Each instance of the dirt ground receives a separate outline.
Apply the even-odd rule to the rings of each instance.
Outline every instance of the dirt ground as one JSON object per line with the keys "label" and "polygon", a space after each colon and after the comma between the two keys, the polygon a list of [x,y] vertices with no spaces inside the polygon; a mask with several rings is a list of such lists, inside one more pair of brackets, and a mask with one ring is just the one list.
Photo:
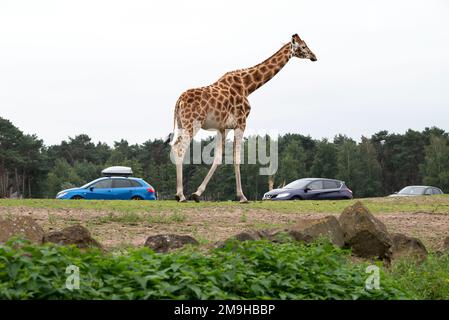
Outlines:
{"label": "dirt ground", "polygon": [[[95,238],[107,248],[111,249],[129,246],[142,246],[148,236],[164,233],[186,234],[195,237],[201,244],[206,245],[223,240],[244,230],[252,229],[283,228],[294,224],[300,219],[309,219],[318,218],[331,214],[317,213],[306,214],[284,213],[261,210],[233,208],[228,210],[221,208],[203,208],[184,210],[180,212],[154,212],[134,214],[80,209],[46,209],[23,207],[0,207],[0,215],[25,215],[30,216],[40,224],[45,231],[58,230],[73,224],[79,223],[87,227]],[[440,249],[444,238],[449,236],[449,214],[440,214],[421,212],[417,213],[380,213],[375,215],[384,222],[390,232],[398,232],[421,239],[428,248],[434,250]]]}

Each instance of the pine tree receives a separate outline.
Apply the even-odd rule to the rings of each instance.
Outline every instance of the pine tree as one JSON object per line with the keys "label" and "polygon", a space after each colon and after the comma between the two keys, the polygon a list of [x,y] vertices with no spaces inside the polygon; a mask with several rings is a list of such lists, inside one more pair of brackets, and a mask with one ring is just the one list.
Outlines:
{"label": "pine tree", "polygon": [[447,138],[439,136],[432,136],[430,139],[430,143],[425,149],[425,159],[424,163],[422,167],[422,171],[424,178],[423,180],[424,184],[435,186],[441,188],[445,192],[449,192],[449,149],[448,142]]}

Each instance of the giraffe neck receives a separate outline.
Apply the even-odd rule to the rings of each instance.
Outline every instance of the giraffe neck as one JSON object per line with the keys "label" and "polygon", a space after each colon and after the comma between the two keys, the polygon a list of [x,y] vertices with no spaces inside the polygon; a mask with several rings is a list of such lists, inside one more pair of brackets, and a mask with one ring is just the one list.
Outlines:
{"label": "giraffe neck", "polygon": [[292,56],[291,51],[292,53],[291,44],[289,43],[285,45],[272,56],[261,63],[249,68],[242,70],[241,76],[242,76],[244,86],[248,95],[255,91],[270,80],[285,66]]}

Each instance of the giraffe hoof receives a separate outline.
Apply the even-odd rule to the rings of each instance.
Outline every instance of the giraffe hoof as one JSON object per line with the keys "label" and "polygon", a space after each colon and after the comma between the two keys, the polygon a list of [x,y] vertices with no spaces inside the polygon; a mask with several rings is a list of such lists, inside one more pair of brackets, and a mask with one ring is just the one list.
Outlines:
{"label": "giraffe hoof", "polygon": [[184,198],[186,197],[181,197],[183,198],[179,197],[181,196],[175,195],[175,200],[179,202],[186,202],[188,201]]}
{"label": "giraffe hoof", "polygon": [[196,195],[198,194],[193,193],[192,195],[191,193],[191,199],[193,199],[196,203],[200,202],[200,196]]}
{"label": "giraffe hoof", "polygon": [[245,204],[250,202],[245,198],[242,199],[238,202],[242,203],[246,203]]}

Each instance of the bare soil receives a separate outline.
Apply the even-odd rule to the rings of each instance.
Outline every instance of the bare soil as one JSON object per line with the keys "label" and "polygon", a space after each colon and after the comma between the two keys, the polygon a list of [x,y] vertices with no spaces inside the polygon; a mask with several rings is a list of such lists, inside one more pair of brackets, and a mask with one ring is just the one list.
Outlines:
{"label": "bare soil", "polygon": [[[185,209],[173,216],[174,212],[152,212],[132,214],[85,209],[49,209],[22,207],[0,207],[0,216],[17,215],[32,217],[46,232],[60,229],[78,223],[88,228],[94,237],[108,249],[119,248],[129,246],[142,246],[148,236],[164,233],[171,233],[189,235],[195,238],[203,245],[207,245],[224,240],[244,230],[255,229],[284,228],[296,223],[301,219],[311,219],[338,214],[312,213],[282,213],[266,210],[238,208],[209,208]],[[449,235],[449,214],[441,214],[422,212],[416,213],[379,213],[375,215],[385,223],[389,231],[401,233],[421,239],[430,250],[439,250],[443,243],[443,239]]]}

